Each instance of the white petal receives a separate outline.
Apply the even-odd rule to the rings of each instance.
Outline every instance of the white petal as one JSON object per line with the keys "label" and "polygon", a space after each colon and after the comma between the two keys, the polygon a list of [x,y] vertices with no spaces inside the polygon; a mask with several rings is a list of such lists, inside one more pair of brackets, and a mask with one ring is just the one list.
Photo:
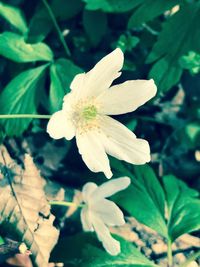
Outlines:
{"label": "white petal", "polygon": [[96,215],[100,217],[100,218],[106,225],[113,226],[119,226],[125,224],[124,217],[122,212],[119,208],[115,203],[111,201],[106,199],[102,199],[96,202],[93,198],[94,202],[92,202],[92,196],[91,199],[91,204],[90,206],[91,212],[95,213]]}
{"label": "white petal", "polygon": [[122,68],[123,64],[123,52],[118,48],[100,60],[88,73],[84,74],[80,74],[74,78],[74,79],[70,87],[73,91],[79,98],[94,97],[95,97],[102,93],[104,90],[109,88],[113,81],[114,80],[120,76],[119,70]]}
{"label": "white petal", "polygon": [[67,117],[64,111],[62,110],[53,114],[49,121],[47,125],[47,131],[51,137],[55,139],[59,139],[64,137],[68,140],[72,139],[74,137],[75,133],[75,128],[71,120],[67,119]]}
{"label": "white petal", "polygon": [[94,231],[90,217],[90,211],[89,211],[87,206],[86,206],[82,208],[81,213],[81,220],[84,232],[85,231]]}
{"label": "white petal", "polygon": [[152,79],[150,80],[138,80],[128,81],[118,85],[113,86],[109,89],[105,91],[97,98],[98,100],[101,104],[101,108],[100,112],[103,114],[113,115],[122,114],[134,111],[135,110],[156,95],[157,88],[153,80]]}
{"label": "white petal", "polygon": [[120,253],[120,243],[112,237],[108,229],[105,225],[100,219],[96,217],[92,214],[92,218],[93,226],[98,238],[102,243],[104,247],[108,253],[114,256]]}
{"label": "white petal", "polygon": [[79,90],[79,88],[81,88],[84,82],[85,77],[85,73],[79,73],[81,74],[77,74],[72,81],[70,85],[71,90],[77,90],[75,89]]}
{"label": "white petal", "polygon": [[96,201],[104,198],[109,197],[120,191],[125,189],[126,188],[130,185],[130,178],[126,177],[122,177],[122,178],[115,179],[109,180],[111,181],[106,182],[101,185],[95,190],[93,192],[91,196],[91,198],[92,198]]}
{"label": "white petal", "polygon": [[190,262],[187,266],[188,267],[199,267],[198,263],[195,261]]}
{"label": "white petal", "polygon": [[98,188],[98,187],[95,183],[91,182],[87,182],[89,183],[86,183],[83,187],[82,191],[83,199],[85,202],[89,201],[90,195],[94,192],[92,191],[96,191],[94,190]]}
{"label": "white petal", "polygon": [[82,156],[82,158],[85,163],[91,171],[96,172],[104,172],[104,173],[107,178],[111,178],[112,177],[112,173],[110,169],[109,161],[102,143],[101,142],[101,136],[98,132],[94,131],[88,131],[90,132],[82,133],[83,134],[77,133],[76,138],[77,145],[79,150],[79,152]]}
{"label": "white petal", "polygon": [[87,77],[85,73],[81,73],[81,74],[76,75],[73,80],[70,86],[70,87],[75,98],[77,100],[84,97],[85,86],[84,86],[86,83],[86,79]]}
{"label": "white petal", "polygon": [[104,142],[104,146],[108,154],[121,160],[127,161],[128,162],[134,164],[140,165],[150,161],[150,148],[148,143],[146,140],[137,138],[136,137],[129,129],[122,124],[115,120],[107,116],[104,116],[104,118],[101,123],[101,127],[105,134],[106,134]]}
{"label": "white petal", "polygon": [[67,115],[68,119],[69,118],[73,115],[74,109],[75,103],[76,105],[76,100],[74,95],[73,93],[69,93],[65,95],[63,99],[63,111],[65,111]]}

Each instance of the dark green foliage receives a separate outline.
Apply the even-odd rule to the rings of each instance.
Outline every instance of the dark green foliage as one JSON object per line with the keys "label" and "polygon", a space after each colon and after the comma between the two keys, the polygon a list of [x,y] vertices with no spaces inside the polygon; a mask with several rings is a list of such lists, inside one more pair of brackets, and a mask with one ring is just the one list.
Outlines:
{"label": "dark green foliage", "polygon": [[191,4],[186,4],[180,7],[180,11],[176,13],[165,22],[162,29],[161,33],[159,34],[158,39],[153,48],[150,54],[147,59],[147,63],[157,61],[150,70],[149,77],[154,78],[158,87],[161,92],[164,92],[170,89],[173,85],[177,84],[180,79],[182,73],[182,69],[179,63],[180,57],[188,52],[188,51],[193,50],[199,52],[200,50],[200,42],[198,37],[200,34],[199,20],[200,14],[200,6],[199,2]]}
{"label": "dark green foliage", "polygon": [[198,74],[200,71],[200,54],[193,52],[195,51],[191,51],[186,55],[182,56],[180,60],[180,65],[181,65],[183,69],[185,69],[189,70],[189,72],[193,75]]}
{"label": "dark green foliage", "polygon": [[141,2],[141,0],[126,0],[128,1],[120,0],[94,0],[96,1],[90,0],[83,0],[86,4],[86,9],[91,10],[96,10],[101,9],[102,11],[114,13],[130,11],[131,10]]}
{"label": "dark green foliage", "polygon": [[170,0],[166,1],[156,0],[140,0],[142,1],[138,1],[138,6],[136,10],[129,19],[128,26],[131,29],[135,28],[133,27],[141,26],[142,23],[145,23],[164,13],[165,11],[169,10],[175,6],[175,5],[180,3],[183,1],[181,0]]}
{"label": "dark green foliage", "polygon": [[[47,65],[45,65],[40,67],[24,71],[13,79],[9,84],[5,87],[0,96],[0,107],[1,114],[37,114],[37,105],[40,100],[36,96],[37,91],[41,85],[41,80],[45,72]],[[31,119],[13,119],[9,120],[5,120],[3,123],[6,133],[11,136],[15,135],[19,135],[27,128],[31,121]]]}
{"label": "dark green foliage", "polygon": [[188,188],[186,184],[178,179],[172,175],[168,175],[163,177],[164,190],[165,190],[167,206],[167,210],[168,232],[169,236],[172,242],[178,237],[185,233],[188,233],[192,231],[198,230],[200,227],[200,200],[198,199],[199,193],[195,190]]}
{"label": "dark green foliage", "polygon": [[[120,241],[121,247],[121,253],[117,256],[114,257],[102,250],[101,245],[97,241],[94,235],[90,234],[85,234],[81,233],[71,237],[65,238],[61,238],[52,254],[52,260],[56,261],[60,260],[66,264],[71,267],[73,266],[90,267],[122,267],[126,266],[133,267],[156,267],[157,265],[152,262],[142,255],[137,248],[130,243],[126,241],[119,237],[115,236],[116,239]],[[65,247],[66,251],[61,248]],[[68,251],[68,253],[65,252]]]}
{"label": "dark green foliage", "polygon": [[85,31],[87,34],[91,43],[93,46],[97,46],[105,34],[106,33],[107,25],[107,19],[106,14],[100,11],[89,11],[85,10],[83,14],[83,24]]}
{"label": "dark green foliage", "polygon": [[132,182],[130,187],[126,190],[125,194],[121,193],[114,197],[115,201],[139,221],[153,229],[163,236],[173,241],[183,234],[200,229],[200,201],[198,198],[199,194],[197,191],[190,188],[183,182],[176,178],[175,176],[171,175],[164,176],[162,180],[163,186],[161,185],[152,169],[148,165],[135,167],[134,168],[133,172],[127,172],[127,170],[117,167],[119,172],[126,173],[127,176],[132,177]]}

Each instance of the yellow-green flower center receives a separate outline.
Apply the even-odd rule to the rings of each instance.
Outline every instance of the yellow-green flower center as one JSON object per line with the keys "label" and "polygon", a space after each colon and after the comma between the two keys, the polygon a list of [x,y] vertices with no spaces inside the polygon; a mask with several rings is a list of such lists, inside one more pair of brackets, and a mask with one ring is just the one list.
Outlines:
{"label": "yellow-green flower center", "polygon": [[95,118],[97,114],[97,109],[94,105],[91,105],[84,107],[82,111],[82,117],[86,120],[91,120]]}

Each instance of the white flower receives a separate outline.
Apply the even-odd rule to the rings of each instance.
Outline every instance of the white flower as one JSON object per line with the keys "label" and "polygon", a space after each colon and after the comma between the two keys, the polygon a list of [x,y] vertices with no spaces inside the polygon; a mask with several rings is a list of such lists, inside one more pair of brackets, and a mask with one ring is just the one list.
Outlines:
{"label": "white flower", "polygon": [[194,261],[190,262],[187,266],[188,267],[198,267],[199,266],[196,261]]}
{"label": "white flower", "polygon": [[107,226],[119,226],[125,224],[123,213],[115,203],[105,198],[110,196],[118,192],[127,188],[130,183],[130,178],[126,177],[122,177],[124,178],[113,179],[103,184],[98,187],[95,183],[90,182],[84,185],[82,192],[83,196],[83,199],[86,204],[81,211],[81,219],[84,231],[95,231],[99,240],[101,241],[106,251],[112,255],[117,255],[120,251],[120,243],[112,237]]}
{"label": "white flower", "polygon": [[121,73],[119,72],[123,65],[123,52],[118,48],[97,63],[93,69],[86,73],[76,75],[70,86],[71,92],[65,96],[62,110],[53,114],[47,126],[47,131],[52,138],[56,139],[65,138],[69,140],[76,136],[77,145],[84,161],[90,170],[94,172],[104,172],[107,178],[110,178],[112,175],[107,154],[128,162],[134,164],[143,164],[150,161],[150,150],[148,142],[145,140],[136,138],[135,134],[133,133],[123,125],[107,115],[113,115],[122,114],[133,111],[150,99],[155,95],[157,89],[153,80],[135,80],[127,81],[118,85],[111,86],[113,80],[119,77]]}

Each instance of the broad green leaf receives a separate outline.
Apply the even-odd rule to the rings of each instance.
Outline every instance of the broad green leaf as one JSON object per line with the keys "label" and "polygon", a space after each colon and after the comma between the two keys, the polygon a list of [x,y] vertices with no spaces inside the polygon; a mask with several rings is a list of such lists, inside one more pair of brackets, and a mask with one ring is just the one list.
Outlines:
{"label": "broad green leaf", "polygon": [[180,0],[170,0],[166,1],[156,0],[143,0],[139,2],[141,3],[140,4],[136,11],[134,12],[133,13],[129,20],[128,24],[128,28],[131,29],[135,27],[139,26],[143,23],[147,22],[164,13],[165,11],[170,9],[180,2],[182,1]]}
{"label": "broad green leaf", "polygon": [[191,232],[200,229],[200,201],[198,198],[199,194],[196,190],[191,189],[183,182],[172,175],[167,176],[163,177],[163,181],[164,187],[166,194],[166,198],[168,210],[168,230],[169,236],[172,242],[177,238],[183,234]]}
{"label": "broad green leaf", "polygon": [[50,86],[50,108],[51,112],[54,112],[60,109],[62,105],[64,95],[70,91],[70,85],[72,81],[76,74],[83,72],[83,70],[77,66],[72,62],[69,60],[61,58],[51,65],[50,70],[51,85]]}
{"label": "broad green leaf", "polygon": [[0,2],[0,16],[1,16],[5,19],[12,25],[20,31],[20,32],[25,33],[26,33],[28,29],[26,23],[25,19],[21,12],[21,10],[15,7],[8,5],[4,3]]}
{"label": "broad green leaf", "polygon": [[[39,83],[44,74],[47,64],[39,67],[24,71],[14,78],[5,88],[0,95],[0,114],[35,114],[37,105],[36,96],[37,90],[39,87]],[[1,120],[0,122],[3,126],[7,134],[11,136],[15,135],[19,135],[25,130],[26,130],[32,119],[26,119],[17,119]]]}
{"label": "broad green leaf", "polygon": [[17,34],[10,32],[5,32],[1,34],[0,35],[0,55],[1,55],[14,61],[19,62],[24,62],[45,61],[52,61],[53,59],[53,54],[51,50],[46,44],[42,43],[33,44],[29,44],[24,41],[24,37],[21,36]]}
{"label": "broad green leaf", "polygon": [[196,51],[200,51],[200,41],[199,37],[200,33],[199,21],[200,11],[200,6],[199,1],[198,3],[186,4],[180,7],[180,11],[176,13],[172,16],[164,23],[163,28],[147,60],[148,64],[156,61],[150,71],[149,76],[150,78],[154,78],[157,85],[160,91],[164,92],[168,90],[179,81],[182,73],[182,69],[179,63],[179,60],[181,56],[192,50]]}
{"label": "broad green leaf", "polygon": [[133,173],[128,170],[124,165],[119,163],[117,167],[119,171],[118,175],[122,174],[131,177],[131,185],[123,192],[121,192],[112,198],[122,207],[140,222],[148,226],[156,231],[160,234],[173,242],[176,238],[185,233],[200,229],[200,201],[198,198],[198,192],[190,188],[183,182],[172,175],[164,176],[162,181],[163,187],[159,182],[152,169],[147,165],[134,167]]}
{"label": "broad green leaf", "polygon": [[119,0],[83,0],[86,4],[86,9],[91,10],[99,10],[99,9],[106,12],[118,13],[130,11],[131,10],[138,5],[141,1],[142,0],[127,0],[129,1]]}
{"label": "broad green leaf", "polygon": [[127,175],[127,176],[131,177],[131,184],[126,191],[118,193],[117,195],[113,197],[116,202],[122,207],[126,210],[134,217],[139,221],[153,229],[162,235],[167,237],[167,229],[164,216],[164,205],[165,201],[164,194],[163,190],[152,169],[147,165],[142,166],[134,166],[134,174],[130,172],[129,173],[122,170],[123,175]]}
{"label": "broad green leaf", "polygon": [[91,43],[93,46],[97,46],[102,39],[106,32],[107,28],[107,18],[106,14],[100,11],[89,11],[85,10],[83,13],[83,24],[85,31],[87,34]]}
{"label": "broad green leaf", "polygon": [[156,265],[139,252],[140,251],[129,242],[119,237],[115,236],[115,238],[119,240],[121,245],[121,253],[115,257],[111,256],[102,248],[100,243],[94,235],[92,234],[81,233],[74,236],[60,239],[52,254],[51,261],[58,262],[64,262],[67,266],[96,267],[122,267],[126,266],[133,267],[156,267]]}

